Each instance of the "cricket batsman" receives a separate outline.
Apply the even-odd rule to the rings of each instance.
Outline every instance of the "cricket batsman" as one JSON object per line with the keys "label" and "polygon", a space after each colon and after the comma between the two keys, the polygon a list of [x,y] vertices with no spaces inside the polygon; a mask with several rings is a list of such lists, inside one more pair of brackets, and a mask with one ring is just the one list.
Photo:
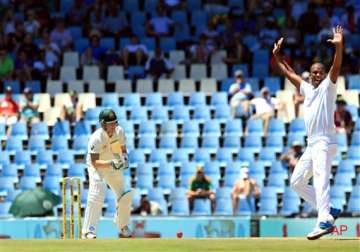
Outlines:
{"label": "cricket batsman", "polygon": [[117,211],[114,220],[119,230],[122,237],[131,237],[132,234],[128,227],[131,210],[132,195],[133,191],[124,191],[125,180],[124,179],[123,171],[128,169],[128,160],[124,130],[118,125],[116,113],[110,109],[103,109],[99,115],[99,122],[101,127],[94,132],[90,137],[88,145],[87,163],[87,167],[89,175],[89,189],[82,232],[82,237],[86,239],[96,239],[96,230],[97,224],[102,214],[102,210],[107,184],[115,194],[117,201]]}

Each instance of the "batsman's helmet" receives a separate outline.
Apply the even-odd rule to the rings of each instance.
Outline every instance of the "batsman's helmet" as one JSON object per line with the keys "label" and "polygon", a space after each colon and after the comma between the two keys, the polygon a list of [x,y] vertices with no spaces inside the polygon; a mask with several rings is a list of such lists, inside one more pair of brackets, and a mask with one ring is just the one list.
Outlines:
{"label": "batsman's helmet", "polygon": [[106,124],[117,123],[117,117],[115,112],[111,109],[105,109],[101,111],[99,115],[99,122],[102,124]]}

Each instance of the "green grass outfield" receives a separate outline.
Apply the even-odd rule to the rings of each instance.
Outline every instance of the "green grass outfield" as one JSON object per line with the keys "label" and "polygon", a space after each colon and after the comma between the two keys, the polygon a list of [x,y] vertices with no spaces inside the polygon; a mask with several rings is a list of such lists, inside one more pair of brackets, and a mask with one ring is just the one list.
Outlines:
{"label": "green grass outfield", "polygon": [[73,240],[0,240],[0,252],[21,252],[25,251],[48,252],[56,251],[73,252],[97,252],[101,251],[142,252],[150,251],[159,252],[175,252],[179,251],[186,252],[201,252],[244,251],[255,252],[259,251],[288,252],[307,252],[311,251],[322,252],[320,251],[328,252],[332,251],[341,252],[360,252],[360,238],[349,239],[345,239],[325,238],[314,241],[309,241],[304,238],[269,238],[217,239],[213,239],[132,239],[110,240],[83,240],[79,241]]}

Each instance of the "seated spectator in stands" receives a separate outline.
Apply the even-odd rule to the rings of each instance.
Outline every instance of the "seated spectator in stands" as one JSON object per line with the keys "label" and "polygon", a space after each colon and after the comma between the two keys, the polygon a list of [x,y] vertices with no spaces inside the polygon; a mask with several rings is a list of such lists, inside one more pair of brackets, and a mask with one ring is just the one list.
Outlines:
{"label": "seated spectator in stands", "polygon": [[292,50],[293,53],[298,47],[298,43],[300,40],[300,33],[298,29],[296,29],[296,22],[292,16],[288,15],[285,18],[285,26],[281,32],[283,37],[286,37],[286,40],[284,41],[287,48],[291,48],[289,49]]}
{"label": "seated spectator in stands", "polygon": [[47,66],[49,66],[53,67],[58,66],[60,62],[60,58],[61,54],[62,53],[60,48],[56,43],[51,41],[50,38],[49,33],[46,31],[45,30],[42,34],[42,42],[39,46],[39,50],[40,49],[45,51],[45,61]]}
{"label": "seated spectator in stands", "polygon": [[23,42],[22,42],[17,50],[17,52],[23,51],[26,53],[27,57],[27,59],[33,61],[38,53],[38,47],[34,42],[32,37],[31,34],[26,34],[26,35]]}
{"label": "seated spectator in stands", "polygon": [[264,122],[264,135],[266,136],[268,132],[269,122],[271,118],[275,116],[275,110],[281,108],[280,104],[277,98],[271,97],[269,89],[267,87],[263,87],[261,90],[261,97],[257,97],[251,100],[249,103],[255,107],[255,113],[252,117],[252,119],[262,119]]}
{"label": "seated spectator in stands", "polygon": [[355,11],[355,9],[353,5],[348,5],[346,8],[346,13],[342,14],[341,19],[341,23],[342,27],[350,33],[352,33],[356,32],[356,29],[359,33],[360,16],[360,12],[359,10]]}
{"label": "seated spectator in stands", "polygon": [[73,124],[83,118],[83,106],[79,101],[77,92],[73,91],[71,91],[69,92],[71,100],[70,103],[71,104],[64,104],[61,110],[60,117],[60,118],[62,121],[66,120]]}
{"label": "seated spectator in stands", "polygon": [[315,7],[314,4],[309,4],[307,11],[303,13],[298,21],[298,28],[300,31],[300,33],[303,37],[308,34],[317,34],[319,31],[319,18],[315,11]]}
{"label": "seated spectator in stands", "polygon": [[209,16],[224,14],[226,14],[229,12],[229,8],[223,0],[204,0],[203,3],[204,8],[207,13],[209,13]]}
{"label": "seated spectator in stands", "polygon": [[[107,49],[101,46],[100,43],[100,32],[95,30],[91,32],[89,38],[89,44],[85,49],[83,53],[84,54],[85,53],[86,54],[89,48],[91,51],[91,55],[95,62],[93,63],[99,64],[104,57],[107,50]],[[86,65],[90,65],[92,64],[88,64]],[[85,63],[83,62],[82,62],[83,64]]]}
{"label": "seated spectator in stands", "polygon": [[199,166],[196,171],[196,175],[190,179],[190,187],[187,193],[188,200],[189,200],[190,207],[191,211],[193,207],[193,203],[194,199],[199,198],[206,198],[210,199],[211,203],[212,211],[214,211],[215,207],[215,193],[211,190],[211,186],[212,186],[210,178],[204,175],[204,171],[203,167]]}
{"label": "seated spectator in stands", "polygon": [[151,77],[155,79],[159,79],[164,73],[168,78],[174,69],[174,67],[170,61],[163,56],[161,49],[158,46],[155,50],[155,55],[147,60],[145,67],[146,74],[151,76]]}
{"label": "seated spectator in stands", "polygon": [[80,57],[80,61],[81,65],[98,65],[100,62],[94,57],[93,52],[91,48],[92,47],[87,47],[81,55]]}
{"label": "seated spectator in stands", "polygon": [[140,206],[139,206],[133,210],[132,211],[131,213],[137,215],[145,216],[150,215],[154,216],[159,215],[161,215],[163,211],[162,211],[161,207],[157,202],[148,200],[147,196],[146,195],[142,195],[140,201]]}
{"label": "seated spectator in stands", "polygon": [[31,88],[27,87],[28,88],[25,88],[23,92],[24,96],[22,99],[20,99],[19,105],[21,113],[21,121],[25,123],[30,124],[36,123],[40,121],[38,109],[39,107],[39,102],[37,98],[34,95]]}
{"label": "seated spectator in stands", "polygon": [[65,28],[65,24],[64,20],[59,18],[56,22],[56,24],[55,28],[51,31],[50,36],[50,40],[55,43],[62,49],[71,49],[73,43],[73,39],[71,34],[69,30]]}
{"label": "seated spectator in stands", "polygon": [[212,51],[216,50],[220,45],[221,41],[220,33],[216,30],[216,24],[213,20],[209,20],[206,29],[202,31],[201,35],[205,36],[206,40],[206,46]]}
{"label": "seated spectator in stands", "polygon": [[302,147],[301,143],[298,141],[293,141],[292,144],[291,149],[290,147],[286,154],[281,155],[280,160],[286,163],[286,164],[289,168],[289,170],[291,173],[294,169],[298,161],[302,155],[303,154]]}
{"label": "seated spectator in stands", "polygon": [[336,109],[334,113],[334,120],[337,134],[338,133],[345,133],[350,134],[352,129],[353,124],[352,121],[352,116],[350,112],[346,110],[346,106],[347,104],[345,100],[341,97],[336,100]]}
{"label": "seated spectator in stands", "polygon": [[131,38],[131,43],[124,48],[123,53],[124,69],[128,69],[129,65],[144,65],[146,62],[148,55],[148,50],[146,46],[147,45],[142,44],[139,39],[135,34]]}
{"label": "seated spectator in stands", "polygon": [[103,62],[105,66],[114,65],[119,65],[121,64],[121,60],[120,53],[115,50],[114,48],[111,48],[106,51],[105,56],[104,62]]}
{"label": "seated spectator in stands", "polygon": [[187,64],[198,63],[202,64],[206,64],[209,62],[209,58],[211,53],[211,51],[206,44],[206,37],[203,35],[201,35],[199,39],[199,40],[198,44],[195,44],[190,47],[189,51],[190,55],[190,59],[189,60],[185,60]]}
{"label": "seated spectator in stands", "polygon": [[[293,97],[293,99],[295,107],[295,117],[299,117],[300,115],[300,109],[301,103],[302,105],[304,101],[304,97],[305,96],[301,95],[300,90],[296,89],[295,88],[295,93]],[[303,80],[307,81],[307,82],[309,81],[310,73],[308,71],[304,71],[301,76]]]}
{"label": "seated spectator in stands", "polygon": [[274,17],[267,17],[265,25],[265,27],[262,27],[259,34],[259,38],[262,43],[263,47],[264,47],[268,48],[273,46],[274,41],[279,37],[279,32],[277,28],[276,21]]}
{"label": "seated spectator in stands", "polygon": [[27,55],[24,51],[20,51],[15,61],[15,73],[16,79],[22,82],[24,82],[28,80],[31,80],[32,76],[31,77],[32,67],[33,63],[32,60],[28,59]]}
{"label": "seated spectator in stands", "polygon": [[19,113],[19,107],[12,97],[12,88],[8,85],[5,90],[5,97],[1,99],[0,100],[0,123],[9,126],[7,131],[7,135],[10,135],[11,131],[11,125],[17,122],[18,121]]}
{"label": "seated spectator in stands", "polygon": [[240,170],[240,176],[233,186],[231,195],[232,199],[233,213],[236,214],[239,202],[239,199],[243,199],[250,200],[251,197],[255,197],[257,200],[260,196],[260,189],[255,180],[249,177],[249,173],[248,175],[249,169],[246,167],[242,167]]}
{"label": "seated spectator in stands", "polygon": [[27,13],[27,19],[24,23],[25,32],[32,35],[32,36],[36,37],[40,28],[40,23],[37,21],[35,12],[33,11],[35,10],[28,10]]}
{"label": "seated spectator in stands", "polygon": [[248,100],[251,96],[251,85],[247,82],[245,81],[242,70],[239,70],[235,71],[235,82],[230,86],[229,91],[230,103],[232,115],[234,119],[236,116],[236,111],[239,106],[249,106],[244,103],[244,101]]}
{"label": "seated spectator in stands", "polygon": [[8,54],[6,49],[4,48],[0,48],[0,80],[2,81],[11,79],[14,67],[14,62],[12,59]]}
{"label": "seated spectator in stands", "polygon": [[174,21],[165,15],[165,11],[161,8],[157,8],[157,16],[151,18],[148,23],[146,28],[147,30],[147,34],[150,36],[160,37],[161,36],[168,36],[172,34],[173,24],[174,26]]}
{"label": "seated spectator in stands", "polygon": [[72,7],[68,11],[66,16],[68,21],[70,25],[77,26],[82,26],[84,21],[85,20],[86,20],[87,11],[88,11],[87,7],[83,0],[75,0]]}
{"label": "seated spectator in stands", "polygon": [[235,34],[233,38],[227,45],[226,50],[227,48],[227,57],[223,59],[224,63],[229,64],[227,65],[232,65],[245,63],[250,61],[251,55],[251,54],[248,48],[245,44],[243,44],[239,34]]}
{"label": "seated spectator in stands", "polygon": [[45,81],[50,78],[51,80],[53,76],[57,76],[58,74],[58,66],[53,64],[51,61],[47,61],[46,58],[46,53],[45,49],[41,49],[35,60],[33,64],[33,69],[32,73],[33,79],[39,80],[41,81]]}
{"label": "seated spectator in stands", "polygon": [[7,35],[13,33],[15,33],[15,26],[16,20],[14,12],[12,9],[8,9],[5,14],[3,18],[3,26],[2,24],[4,34]]}
{"label": "seated spectator in stands", "polygon": [[111,36],[120,37],[120,35],[128,36],[130,32],[129,29],[129,25],[126,16],[124,12],[119,12],[119,6],[118,1],[110,1],[110,2],[107,6],[107,10],[105,11],[109,14],[103,18],[102,23],[102,31],[105,36]]}

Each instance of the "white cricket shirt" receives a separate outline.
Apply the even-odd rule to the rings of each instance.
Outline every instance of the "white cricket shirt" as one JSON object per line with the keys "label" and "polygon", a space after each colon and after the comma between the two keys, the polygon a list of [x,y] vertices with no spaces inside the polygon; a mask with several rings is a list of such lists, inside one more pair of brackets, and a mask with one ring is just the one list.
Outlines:
{"label": "white cricket shirt", "polygon": [[91,163],[91,159],[90,154],[93,153],[98,153],[99,155],[99,159],[102,160],[110,160],[115,159],[115,158],[112,151],[111,152],[110,144],[114,141],[119,141],[121,146],[125,146],[126,144],[126,140],[125,136],[124,131],[120,126],[117,126],[114,133],[110,139],[109,137],[105,131],[101,128],[97,129],[90,137],[88,144],[88,152],[86,160],[88,167],[90,167],[94,168]]}
{"label": "white cricket shirt", "polygon": [[336,99],[336,85],[331,81],[328,75],[320,84],[316,89],[309,83],[305,81],[302,81],[300,87],[300,93],[305,97],[304,104],[304,118],[307,135],[309,144],[313,143],[318,140],[324,139],[330,143],[336,143],[335,136],[334,113],[336,107],[335,103]]}

